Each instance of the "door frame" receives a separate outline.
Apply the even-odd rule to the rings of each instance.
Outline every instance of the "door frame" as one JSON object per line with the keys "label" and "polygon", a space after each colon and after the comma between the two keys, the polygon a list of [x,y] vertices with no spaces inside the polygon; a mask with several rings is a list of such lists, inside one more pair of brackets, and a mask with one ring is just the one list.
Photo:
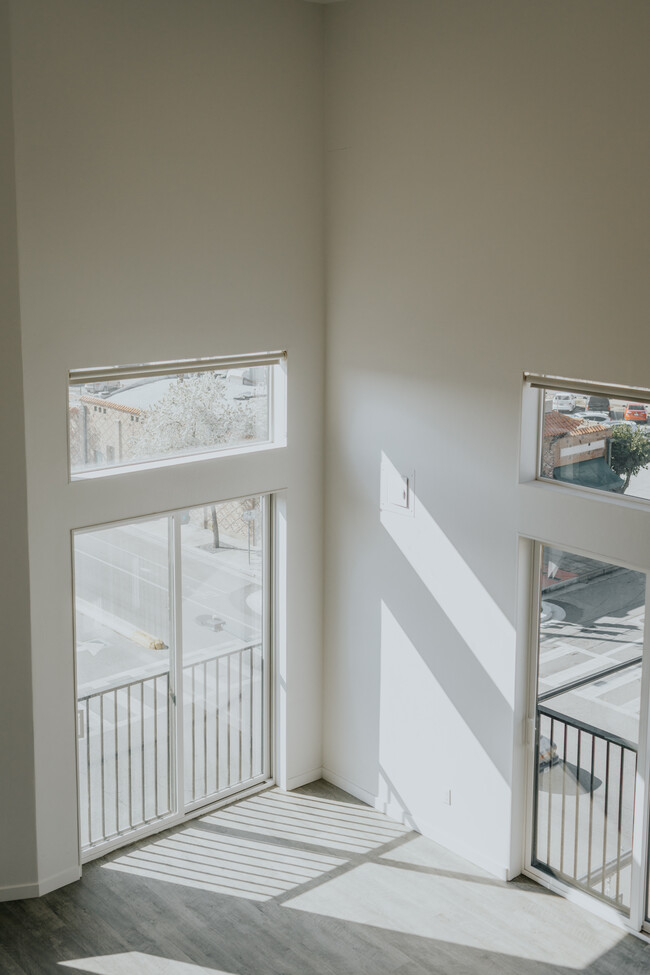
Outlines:
{"label": "door frame", "polygon": [[[262,638],[264,667],[264,767],[262,779],[242,789],[238,785],[186,807],[183,792],[183,719],[182,686],[182,582],[180,574],[180,512],[204,505],[195,504],[120,520],[75,528],[70,534],[72,573],[72,595],[75,731],[74,739],[77,794],[77,835],[80,866],[123,847],[159,833],[217,809],[237,799],[242,799],[260,792],[275,784],[274,758],[277,736],[274,704],[276,675],[276,620],[286,608],[277,604],[280,592],[285,593],[285,584],[276,578],[276,573],[286,571],[285,561],[275,557],[276,539],[276,494],[272,492],[253,492],[234,498],[219,499],[205,504],[218,504],[250,497],[261,497],[263,543],[263,605]],[[147,522],[168,517],[169,589],[170,613],[170,662],[169,669],[171,737],[170,756],[171,793],[175,800],[175,809],[167,815],[82,850],[79,757],[79,737],[77,731],[77,708],[78,696],[75,591],[75,535]]]}
{"label": "door frame", "polygon": [[[542,550],[546,542],[532,540],[529,630],[525,732],[526,761],[525,766],[524,874],[538,883],[621,928],[650,942],[650,921],[646,919],[646,913],[650,913],[650,615],[650,570],[624,564],[607,557],[607,563],[643,572],[646,578],[642,676],[640,694],[640,710],[632,852],[632,869],[629,917],[608,904],[556,877],[551,876],[533,865],[533,834],[535,823],[537,800],[536,782],[538,737],[537,692],[539,652],[539,622],[541,607],[541,580]],[[588,557],[605,561],[604,557],[590,552]],[[559,543],[553,543],[554,547],[563,547]]]}

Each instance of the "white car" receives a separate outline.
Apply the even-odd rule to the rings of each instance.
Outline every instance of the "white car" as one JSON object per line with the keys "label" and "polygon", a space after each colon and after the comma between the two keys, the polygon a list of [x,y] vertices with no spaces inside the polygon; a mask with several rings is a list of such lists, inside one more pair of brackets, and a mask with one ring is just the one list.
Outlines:
{"label": "white car", "polygon": [[553,410],[560,412],[573,412],[577,405],[577,395],[570,393],[556,393],[553,399]]}
{"label": "white car", "polygon": [[609,426],[611,425],[609,414],[601,411],[582,411],[574,414],[575,418],[584,420]]}

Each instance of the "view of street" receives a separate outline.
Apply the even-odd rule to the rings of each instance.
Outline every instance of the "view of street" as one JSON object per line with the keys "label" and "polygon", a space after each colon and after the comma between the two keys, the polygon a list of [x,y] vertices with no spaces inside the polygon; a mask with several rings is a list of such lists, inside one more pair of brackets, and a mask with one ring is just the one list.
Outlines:
{"label": "view of street", "polygon": [[[78,690],[80,695],[164,670],[169,665],[170,619],[169,519],[163,518],[97,531],[78,533],[75,537],[75,581],[77,616]],[[181,526],[182,550],[182,581],[183,663],[194,662],[200,655],[214,655],[261,640],[261,556],[259,547],[248,551],[248,546],[225,535],[221,549],[212,548],[212,531],[189,523]],[[164,643],[160,649],[152,649],[146,643]]]}
{"label": "view of street", "polygon": [[642,655],[645,599],[645,574],[550,549],[546,549],[539,650],[540,736],[550,743],[553,761],[541,763],[538,775],[536,841],[538,862],[606,899],[629,907],[631,853],[636,757],[639,724],[641,667],[637,660]]}
{"label": "view of street", "polygon": [[188,804],[262,773],[264,710],[262,534],[260,498],[179,512],[181,544],[176,573],[171,558],[171,516],[75,534],[76,627],[82,826],[84,846],[169,813],[174,807],[174,684],[172,609],[174,586],[181,591],[181,644],[176,649],[181,658],[183,674],[184,796]]}

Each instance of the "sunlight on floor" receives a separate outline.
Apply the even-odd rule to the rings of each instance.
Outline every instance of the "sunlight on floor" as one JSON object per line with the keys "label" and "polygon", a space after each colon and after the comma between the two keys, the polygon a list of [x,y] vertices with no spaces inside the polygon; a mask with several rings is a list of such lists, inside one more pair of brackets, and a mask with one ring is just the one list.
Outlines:
{"label": "sunlight on floor", "polygon": [[[335,918],[343,922],[357,924],[478,950],[512,956],[568,970],[566,943],[553,937],[555,900],[534,887],[527,890],[495,881],[487,888],[482,876],[472,877],[469,863],[467,873],[454,876],[438,869],[435,844],[423,837],[415,837],[398,851],[369,863],[363,863],[325,883],[286,898],[283,906],[315,915]],[[625,936],[622,931],[607,926],[608,932],[600,930],[591,951],[583,943],[580,955],[591,963],[603,954],[603,937],[611,948]],[[485,901],[486,912],[476,912],[477,897]],[[582,923],[600,925],[599,919],[581,916]],[[474,893],[474,879],[485,893]],[[401,863],[399,857],[416,847],[417,855],[408,852]]]}
{"label": "sunlight on floor", "polygon": [[288,793],[273,789],[208,815],[189,826],[109,860],[103,866],[107,869],[222,894],[263,901],[286,894],[348,863],[350,856],[369,853],[407,834],[407,828],[386,818],[380,813],[364,805]]}
{"label": "sunlight on floor", "polygon": [[105,868],[218,893],[257,900],[267,900],[304,884],[345,863],[344,859],[240,838],[199,828],[187,828],[170,836],[134,850],[105,864]]}
{"label": "sunlight on floor", "polygon": [[355,853],[368,852],[408,832],[408,828],[387,819],[379,812],[365,805],[339,802],[275,790],[270,790],[205,817],[202,822],[239,831],[250,832],[301,844]]}
{"label": "sunlight on floor", "polygon": [[125,953],[93,957],[57,963],[61,966],[81,972],[93,973],[93,975],[234,975],[223,971],[138,952],[125,952]]}
{"label": "sunlight on floor", "polygon": [[[399,937],[425,939],[433,945],[511,957],[563,971],[580,970],[614,947],[624,936],[621,931],[565,903],[562,912],[575,911],[581,927],[581,944],[576,951],[572,926],[558,930],[558,899],[532,883],[506,884],[364,804],[271,789],[194,821],[188,826],[109,858],[101,868],[230,897],[270,903],[264,909],[282,911],[286,906],[313,919],[328,918],[354,928],[390,932]],[[137,953],[125,953],[62,963],[98,975],[215,975],[214,970]]]}

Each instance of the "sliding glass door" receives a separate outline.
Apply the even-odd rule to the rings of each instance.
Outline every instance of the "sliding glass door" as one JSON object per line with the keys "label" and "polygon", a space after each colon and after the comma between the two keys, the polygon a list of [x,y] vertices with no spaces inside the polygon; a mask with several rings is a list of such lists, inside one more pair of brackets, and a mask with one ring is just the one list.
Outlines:
{"label": "sliding glass door", "polygon": [[182,592],[182,631],[184,802],[188,809],[266,775],[268,734],[263,733],[267,716],[264,688],[265,674],[264,629],[265,615],[265,544],[264,507],[259,497],[239,502],[192,509],[180,514],[180,539]]}
{"label": "sliding glass door", "polygon": [[638,927],[646,912],[647,805],[643,770],[647,763],[648,691],[644,670],[646,573],[540,545],[538,567],[540,583],[534,717],[532,867],[609,904],[634,920]]}
{"label": "sliding glass door", "polygon": [[198,807],[270,778],[268,593],[269,589],[268,498],[255,496],[121,524],[74,532],[78,760],[81,846],[86,855],[163,822],[165,826]]}
{"label": "sliding glass door", "polygon": [[175,696],[172,644],[170,575],[171,527],[169,518],[158,518],[74,535],[77,686],[77,720],[81,842],[84,850],[175,812],[173,703]]}

